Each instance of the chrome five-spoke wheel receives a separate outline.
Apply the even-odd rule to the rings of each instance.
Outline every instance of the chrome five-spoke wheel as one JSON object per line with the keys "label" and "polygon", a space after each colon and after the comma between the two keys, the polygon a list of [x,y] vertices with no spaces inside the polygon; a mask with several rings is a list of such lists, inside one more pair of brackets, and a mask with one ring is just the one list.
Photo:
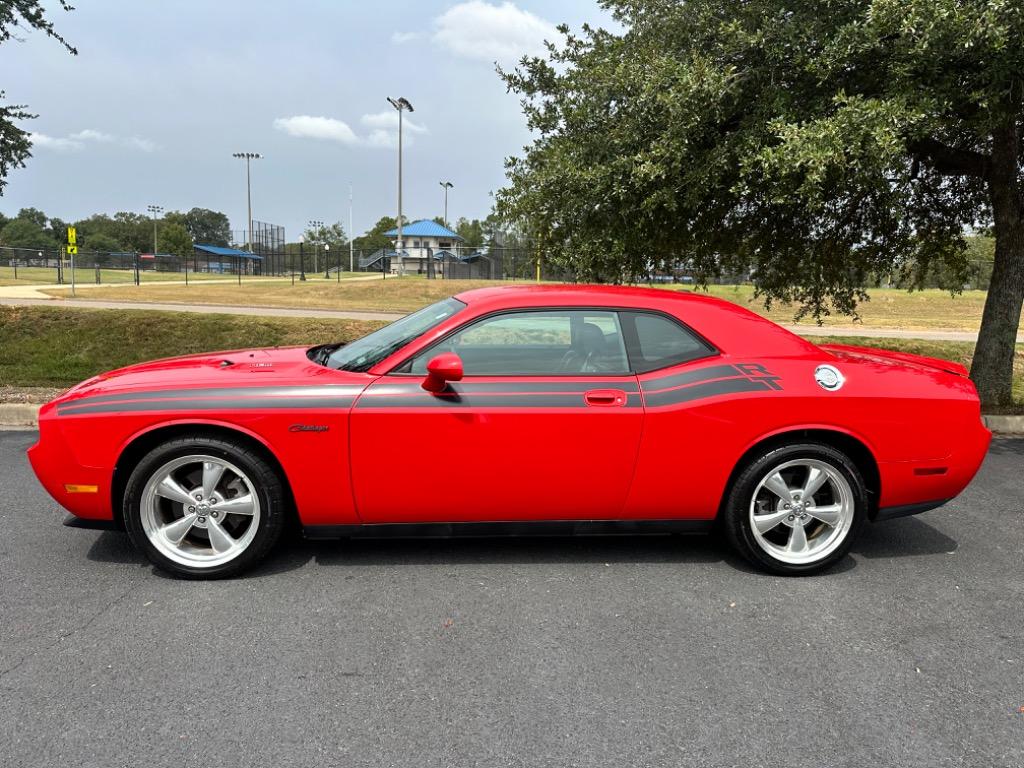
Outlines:
{"label": "chrome five-spoke wheel", "polygon": [[855,501],[850,483],[836,468],[821,460],[808,458],[789,461],[771,469],[760,481],[755,490],[749,508],[751,530],[758,545],[773,558],[788,564],[813,563],[826,557],[843,542],[853,520]]}
{"label": "chrome five-spoke wheel", "polygon": [[828,567],[846,555],[868,516],[868,491],[859,465],[835,446],[811,442],[796,442],[770,447],[746,460],[739,469],[725,502],[721,517],[722,528],[735,549],[752,563],[765,570],[782,575],[810,574]]}
{"label": "chrome five-spoke wheel", "polygon": [[226,459],[210,455],[194,454],[174,458],[153,471],[142,492],[140,510],[141,527],[152,546],[161,554],[177,564],[201,568],[211,568],[234,560],[248,548],[259,530],[261,505],[253,482],[241,468]]}

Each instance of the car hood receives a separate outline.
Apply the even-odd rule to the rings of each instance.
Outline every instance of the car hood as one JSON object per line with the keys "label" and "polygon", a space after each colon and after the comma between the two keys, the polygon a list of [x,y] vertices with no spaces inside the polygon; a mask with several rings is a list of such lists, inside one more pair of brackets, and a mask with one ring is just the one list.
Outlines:
{"label": "car hood", "polygon": [[308,346],[234,350],[196,354],[150,361],[110,371],[88,379],[64,393],[59,400],[139,390],[173,390],[197,387],[239,387],[269,385],[319,385],[365,383],[366,376],[329,369],[311,361],[307,355]]}
{"label": "car hood", "polygon": [[968,369],[961,364],[943,359],[888,350],[847,345],[831,344],[824,344],[819,347],[842,359],[861,360],[890,365],[895,365],[930,370],[938,370],[964,377],[968,376]]}

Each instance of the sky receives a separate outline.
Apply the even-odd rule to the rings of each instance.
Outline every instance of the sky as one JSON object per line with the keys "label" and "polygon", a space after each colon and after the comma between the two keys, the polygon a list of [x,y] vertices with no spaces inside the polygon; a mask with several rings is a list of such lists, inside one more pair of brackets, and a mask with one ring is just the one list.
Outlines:
{"label": "sky", "polygon": [[240,0],[145,2],[138,0],[78,0],[75,11],[65,14],[54,1],[46,4],[59,31],[80,51],[75,57],[38,32],[0,46],[0,84],[8,103],[27,105],[39,117],[21,125],[33,133],[34,147],[26,168],[10,173],[0,208],[8,216],[27,206],[67,220],[122,210],[144,213],[150,204],[183,211],[195,206],[226,212],[235,231],[246,227],[245,166],[232,152],[260,152],[265,157],[252,163],[253,219],[283,225],[293,241],[311,219],[348,224],[349,184],[353,187],[354,231],[361,234],[381,216],[397,213],[397,114],[385,97],[406,97],[416,110],[404,117],[404,212],[406,219],[443,215],[443,179],[451,182],[448,219],[485,217],[491,209],[493,192],[504,184],[504,157],[519,153],[530,137],[516,95],[507,93],[494,64],[512,65],[523,53],[540,53],[543,40],[557,38],[555,24],[611,23],[594,0],[447,0],[296,0],[274,3]]}

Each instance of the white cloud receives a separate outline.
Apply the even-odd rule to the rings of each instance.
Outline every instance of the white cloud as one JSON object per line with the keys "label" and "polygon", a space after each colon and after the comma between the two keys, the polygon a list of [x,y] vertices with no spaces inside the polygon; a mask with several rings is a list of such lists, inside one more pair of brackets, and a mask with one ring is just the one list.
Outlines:
{"label": "white cloud", "polygon": [[84,145],[80,142],[69,138],[53,137],[40,133],[30,133],[29,138],[34,148],[48,149],[60,152],[72,152],[81,150]]}
{"label": "white cloud", "polygon": [[[275,119],[274,127],[294,137],[336,141],[349,146],[363,146],[379,148],[393,147],[397,145],[398,125],[398,114],[394,110],[362,115],[359,122],[367,129],[366,135],[359,135],[345,122],[337,119],[319,116],[295,116]],[[404,141],[408,144],[412,142],[414,135],[427,133],[426,127],[404,116],[403,121]]]}
{"label": "white cloud", "polygon": [[453,6],[434,20],[434,33],[432,37],[435,44],[465,58],[512,63],[525,55],[536,55],[544,52],[544,41],[554,39],[558,34],[555,25],[528,11],[520,10],[512,1],[493,5],[482,0],[469,0]]}
{"label": "white cloud", "polygon": [[332,118],[317,116],[300,115],[290,117],[274,119],[274,127],[294,137],[336,141],[348,145],[358,144],[359,139],[346,122]]}
{"label": "white cloud", "polygon": [[397,31],[392,34],[391,38],[392,44],[401,45],[421,38],[422,34],[418,32],[407,32]]}
{"label": "white cloud", "polygon": [[105,143],[112,143],[116,139],[113,135],[90,129],[85,129],[76,133],[70,134],[69,138],[73,140],[90,141],[95,141]]}
{"label": "white cloud", "polygon": [[136,137],[121,137],[92,129],[84,129],[64,137],[53,137],[39,133],[30,133],[30,139],[35,147],[62,152],[77,152],[85,149],[88,143],[111,144],[116,144],[140,151],[149,152],[154,152],[157,146],[152,140]]}

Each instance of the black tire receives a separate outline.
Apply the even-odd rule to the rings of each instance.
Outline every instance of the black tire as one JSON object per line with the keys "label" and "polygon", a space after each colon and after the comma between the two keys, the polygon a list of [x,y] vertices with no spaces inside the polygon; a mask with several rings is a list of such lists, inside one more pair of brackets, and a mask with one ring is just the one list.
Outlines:
{"label": "black tire", "polygon": [[[862,475],[853,461],[839,450],[827,445],[809,442],[775,447],[754,457],[744,465],[730,488],[722,512],[722,528],[730,544],[741,556],[760,569],[774,574],[790,576],[810,575],[827,569],[846,556],[861,530],[867,516],[868,494]],[[750,511],[757,485],[776,467],[800,459],[810,459],[825,463],[841,474],[849,484],[853,499],[853,517],[839,546],[815,562],[797,564],[784,562],[769,554],[758,542],[752,529]]]}
{"label": "black tire", "polygon": [[[123,516],[125,527],[134,546],[146,555],[155,566],[173,576],[186,579],[218,579],[238,575],[260,562],[278,541],[287,520],[287,496],[282,478],[263,456],[242,443],[222,438],[195,436],[170,440],[153,449],[140,460],[129,478],[123,500]],[[156,471],[173,460],[192,455],[208,455],[231,462],[246,474],[257,495],[260,511],[256,533],[244,551],[228,562],[207,567],[195,567],[176,562],[158,550],[150,540],[143,526],[141,505],[145,487]]]}

